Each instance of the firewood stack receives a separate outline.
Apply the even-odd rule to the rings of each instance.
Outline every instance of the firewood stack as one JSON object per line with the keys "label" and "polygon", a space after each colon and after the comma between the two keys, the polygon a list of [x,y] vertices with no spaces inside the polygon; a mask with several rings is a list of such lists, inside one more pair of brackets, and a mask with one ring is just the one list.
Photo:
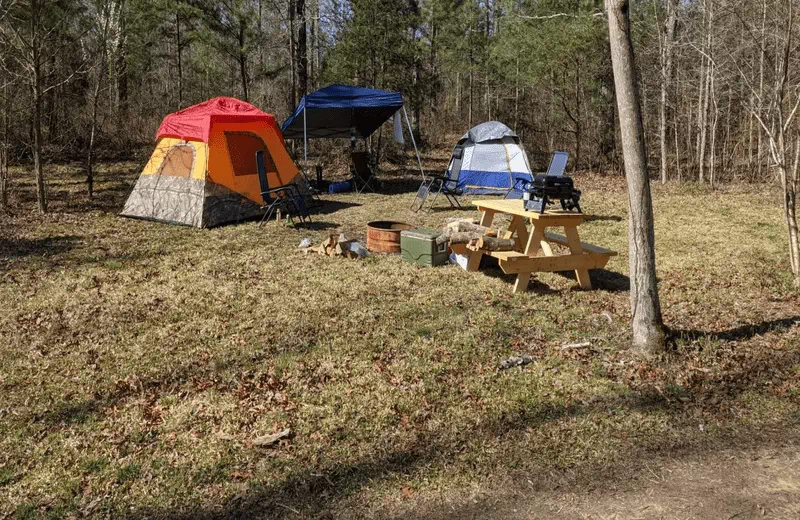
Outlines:
{"label": "firewood stack", "polygon": [[516,244],[513,239],[498,238],[496,230],[477,224],[473,221],[468,219],[460,219],[447,224],[439,238],[437,238],[437,243],[447,243],[452,246],[454,244],[463,244],[469,249],[475,251],[479,250],[494,251],[509,251],[514,250]]}
{"label": "firewood stack", "polygon": [[341,256],[352,259],[359,259],[366,255],[366,250],[362,247],[356,247],[356,249],[363,250],[365,254],[360,254],[352,249],[353,243],[360,245],[356,239],[346,237],[344,233],[339,234],[332,232],[319,246],[313,247],[309,247],[304,250],[306,254],[315,253],[331,257],[336,256]]}

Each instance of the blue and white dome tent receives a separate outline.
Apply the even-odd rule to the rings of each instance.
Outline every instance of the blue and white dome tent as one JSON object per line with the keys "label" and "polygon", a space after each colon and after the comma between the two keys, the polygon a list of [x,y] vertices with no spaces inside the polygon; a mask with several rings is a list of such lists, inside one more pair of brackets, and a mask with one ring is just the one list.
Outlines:
{"label": "blue and white dome tent", "polygon": [[456,188],[468,194],[505,194],[518,179],[532,180],[531,168],[518,135],[504,124],[496,121],[490,121],[475,126],[461,138],[455,147],[447,171],[447,178],[458,179]]}

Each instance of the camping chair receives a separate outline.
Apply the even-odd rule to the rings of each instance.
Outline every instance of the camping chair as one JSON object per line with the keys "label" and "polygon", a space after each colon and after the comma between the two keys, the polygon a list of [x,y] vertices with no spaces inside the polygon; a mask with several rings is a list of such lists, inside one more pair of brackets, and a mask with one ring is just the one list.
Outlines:
{"label": "camping chair", "polygon": [[371,167],[368,152],[353,152],[351,155],[351,178],[354,188],[357,193],[361,193],[369,187],[371,191],[375,192],[375,183],[374,185],[375,176],[374,169]]}
{"label": "camping chair", "polygon": [[311,218],[302,195],[295,184],[288,184],[270,188],[268,181],[264,153],[263,149],[256,152],[257,170],[263,203],[262,208],[265,212],[263,217],[259,223],[259,227],[273,215],[277,211],[283,211],[294,225],[293,214],[297,215],[300,219],[302,223],[311,222]]}
{"label": "camping chair", "polygon": [[459,180],[463,155],[463,146],[458,145],[454,148],[452,166],[444,175],[429,174],[428,178],[424,179],[412,204],[411,211],[419,211],[423,207],[428,196],[432,191],[436,191],[430,206],[431,208],[440,194],[445,196],[452,208],[457,209],[463,209],[458,198],[463,194],[463,190],[458,187]]}
{"label": "camping chair", "polygon": [[[549,176],[562,176],[565,172],[569,156],[568,152],[556,151],[552,155],[551,160],[546,175]],[[532,179],[530,180],[523,178],[512,178],[512,186],[506,194],[505,199],[521,199],[523,196],[523,189],[525,184],[531,182]]]}

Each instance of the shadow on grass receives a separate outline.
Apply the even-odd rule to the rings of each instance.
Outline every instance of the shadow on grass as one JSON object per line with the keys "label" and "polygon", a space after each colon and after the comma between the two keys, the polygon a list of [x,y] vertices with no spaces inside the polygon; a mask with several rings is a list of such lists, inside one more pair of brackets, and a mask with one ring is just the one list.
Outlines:
{"label": "shadow on grass", "polygon": [[[592,284],[593,290],[609,292],[626,292],[630,290],[630,280],[628,276],[616,272],[599,269],[590,270],[590,277]],[[480,271],[490,277],[503,279],[513,285],[516,280],[517,274],[506,274],[497,266],[496,262],[488,265],[484,263],[485,256],[481,263]],[[562,292],[551,288],[546,284],[535,279],[537,273],[533,273],[529,285],[528,290],[543,294],[556,294]],[[578,283],[574,271],[564,271],[553,273]]]}
{"label": "shadow on grass", "polygon": [[[247,494],[223,503],[200,508],[187,505],[178,509],[143,509],[132,511],[129,518],[191,518],[212,519],[235,518],[292,518],[296,517],[335,518],[336,507],[348,507],[348,501],[364,487],[375,487],[378,482],[413,477],[416,473],[450,463],[465,452],[480,450],[483,441],[500,439],[510,445],[527,432],[563,419],[614,414],[621,410],[636,414],[663,416],[679,430],[687,420],[694,426],[697,414],[703,411],[702,402],[712,398],[727,400],[746,392],[768,392],[795,377],[791,368],[800,362],[800,350],[768,352],[733,370],[715,375],[685,401],[659,389],[659,385],[605,397],[563,404],[545,401],[531,406],[522,405],[492,417],[479,417],[475,427],[461,431],[422,431],[414,441],[402,448],[365,456],[353,462],[343,464],[334,462],[301,469],[276,484],[267,486],[251,485]],[[536,469],[525,470],[525,479],[533,479],[538,489],[551,489],[560,486],[579,486],[590,485],[594,488],[613,489],[619,479],[633,475],[649,461],[659,457],[667,458],[726,447],[761,446],[779,442],[782,436],[776,432],[792,431],[797,425],[783,422],[751,428],[721,429],[701,435],[630,436],[625,432],[617,432],[619,458],[612,463],[581,462],[568,468],[543,467],[538,478]],[[488,465],[508,463],[510,469],[515,467],[521,454],[510,453],[489,461]],[[740,337],[736,329],[727,332],[730,337]]]}
{"label": "shadow on grass", "polygon": [[[491,265],[484,265],[484,260],[482,257],[481,268],[481,272],[487,276],[503,280],[511,286],[516,282],[517,274],[505,274],[497,265],[495,259],[488,257],[492,263]],[[534,273],[529,282],[527,287],[527,291],[542,295],[547,295],[560,294],[562,291],[554,289],[548,285],[540,281],[536,278]]]}
{"label": "shadow on grass", "polygon": [[[457,440],[445,439],[431,433],[421,435],[412,445],[379,456],[367,457],[350,464],[334,464],[300,470],[275,485],[265,486],[252,485],[247,495],[235,497],[223,504],[206,508],[164,509],[143,509],[130,513],[129,519],[169,518],[173,519],[286,518],[308,517],[319,518],[337,518],[336,508],[344,504],[366,486],[373,487],[381,481],[414,477],[415,473],[430,467],[451,462],[465,450],[478,449],[481,438],[504,438],[510,443],[527,431],[567,418],[577,418],[594,414],[604,414],[622,407],[632,412],[665,414],[672,417],[679,417],[687,407],[669,402],[659,393],[644,392],[631,397],[620,397],[598,400],[587,405],[577,404],[562,406],[548,403],[534,409],[520,409],[459,433]],[[588,462],[574,464],[569,468],[545,468],[540,477],[534,470],[524,472],[525,480],[539,490],[552,490],[565,486],[577,489],[613,490],[619,481],[633,476],[644,464],[660,457],[669,458],[714,449],[721,445],[767,445],[780,437],[769,431],[732,434],[720,433],[689,441],[678,438],[622,439],[624,456],[613,464]],[[791,432],[791,425],[785,427]]]}
{"label": "shadow on grass", "polygon": [[322,199],[320,203],[311,208],[312,219],[316,215],[328,215],[345,209],[362,206],[361,204],[353,202],[346,202],[335,200],[330,200]]}
{"label": "shadow on grass", "polygon": [[782,332],[796,325],[800,324],[800,315],[772,320],[766,320],[756,324],[752,324],[744,325],[720,332],[714,332],[695,330],[683,330],[677,329],[669,331],[669,341],[673,343],[681,340],[691,342],[697,341],[701,339],[713,339],[725,341],[742,341],[771,332]]}
{"label": "shadow on grass", "polygon": [[586,222],[601,221],[621,222],[623,219],[623,217],[610,215],[589,215],[585,220]]}
{"label": "shadow on grass", "polygon": [[321,231],[330,229],[334,229],[340,227],[340,225],[336,223],[323,221],[318,221],[316,220],[311,222],[301,223],[298,221],[295,227],[302,229],[314,231]]}
{"label": "shadow on grass", "polygon": [[22,238],[0,239],[0,256],[7,258],[42,257],[47,257],[64,253],[76,247],[79,243],[80,237],[73,235],[65,235],[36,239],[26,239]]}

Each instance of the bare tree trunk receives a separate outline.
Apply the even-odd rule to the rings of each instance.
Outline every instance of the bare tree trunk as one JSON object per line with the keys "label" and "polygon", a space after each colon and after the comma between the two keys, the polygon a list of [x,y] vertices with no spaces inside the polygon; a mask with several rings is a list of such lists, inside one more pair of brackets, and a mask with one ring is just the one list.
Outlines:
{"label": "bare tree trunk", "polygon": [[10,162],[9,156],[10,116],[11,107],[10,92],[10,81],[7,79],[4,85],[3,100],[3,122],[2,126],[3,134],[3,139],[0,143],[0,209],[4,209],[8,207],[9,162]]}
{"label": "bare tree trunk", "polygon": [[520,91],[519,87],[520,73],[520,64],[519,53],[517,53],[516,62],[515,90],[514,115],[514,130],[518,132],[519,118],[519,105]]}
{"label": "bare tree trunk", "polygon": [[125,10],[125,1],[121,0],[119,7],[120,11],[119,44],[115,66],[116,80],[116,106],[120,118],[126,125],[129,110],[128,89],[127,50],[127,28]]}
{"label": "bare tree trunk", "polygon": [[[759,101],[756,117],[760,119],[762,115],[762,104],[764,89],[764,72],[766,49],[766,27],[767,5],[767,1],[763,0],[762,9],[762,18],[760,54],[759,73],[759,86],[758,97]],[[762,172],[763,142],[763,129],[759,125],[758,132],[758,146],[757,150],[758,172],[759,180]]]}
{"label": "bare tree trunk", "polygon": [[573,164],[573,172],[580,170],[581,161],[583,129],[582,125],[581,102],[582,97],[581,74],[581,67],[580,60],[576,60],[576,80],[575,89],[576,111],[576,117],[574,118],[576,142],[576,151],[575,160]]}
{"label": "bare tree trunk", "polygon": [[33,149],[32,149],[37,190],[37,198],[39,211],[43,214],[47,212],[47,205],[44,176],[41,162],[42,144],[41,121],[42,98],[41,77],[41,44],[39,27],[41,12],[39,0],[31,0],[31,36],[33,115],[32,121],[33,141]]}
{"label": "bare tree trunk", "polygon": [[666,0],[667,14],[665,24],[665,29],[661,52],[661,98],[659,108],[659,134],[661,150],[661,180],[662,184],[667,183],[668,169],[667,120],[668,92],[672,76],[673,48],[675,28],[677,20],[678,0]]}
{"label": "bare tree trunk", "polygon": [[297,82],[295,56],[295,0],[289,0],[288,4],[289,22],[289,32],[288,36],[289,50],[289,58],[290,62],[289,71],[291,88],[289,102],[290,100],[289,112],[293,111],[297,104]]}
{"label": "bare tree trunk", "polygon": [[455,111],[457,115],[459,120],[461,119],[461,79],[459,70],[456,73],[456,82],[455,105]]}
{"label": "bare tree trunk", "polygon": [[[711,59],[704,55],[703,59],[706,64],[705,71],[705,76],[703,79],[704,93],[699,121],[700,139],[698,151],[699,167],[699,182],[705,181],[706,152],[708,124],[709,104],[710,99],[714,65]],[[704,6],[705,10],[704,17],[705,22],[704,26],[707,32],[706,37],[705,52],[710,56],[712,42],[713,20],[713,3],[708,0],[704,0]]]}
{"label": "bare tree trunk", "polygon": [[473,62],[474,64],[472,40],[472,29],[470,26],[469,31],[469,97],[468,120],[468,125],[471,129],[473,120]]}
{"label": "bare tree trunk", "polygon": [[657,285],[654,240],[653,212],[648,173],[644,131],[638,93],[634,53],[630,32],[629,0],[605,0],[608,17],[611,54],[614,73],[629,200],[629,241],[632,323],[632,342],[634,349],[642,353],[650,354],[662,351],[664,347],[664,333]]}
{"label": "bare tree trunk", "polygon": [[312,5],[312,13],[311,17],[309,38],[311,46],[311,59],[308,60],[309,66],[309,80],[310,84],[309,89],[314,89],[318,72],[317,65],[317,61],[318,43],[317,39],[318,9],[318,1],[315,1]]}
{"label": "bare tree trunk", "polygon": [[713,104],[713,111],[711,125],[710,159],[709,172],[709,179],[711,187],[713,188],[715,184],[716,162],[717,149],[716,141],[719,113],[718,101],[716,97],[714,67],[712,64],[712,75],[710,91]]}
{"label": "bare tree trunk", "polygon": [[178,108],[179,110],[183,108],[183,88],[182,65],[182,49],[181,34],[180,30],[181,26],[180,16],[180,12],[176,11],[175,17],[176,29],[176,40],[177,68],[178,90]]}
{"label": "bare tree trunk", "polygon": [[245,28],[244,21],[240,20],[239,23],[239,31],[238,35],[239,51],[238,60],[240,71],[243,96],[244,101],[249,101],[249,91],[247,67],[247,54],[245,50]]}
{"label": "bare tree trunk", "polygon": [[308,70],[307,47],[307,33],[305,7],[305,0],[295,0],[298,29],[297,50],[297,54],[296,63],[297,67],[298,93],[298,98],[304,96],[308,91]]}
{"label": "bare tree trunk", "polygon": [[[96,76],[96,82],[93,94],[89,142],[87,156],[87,193],[90,198],[93,197],[94,179],[93,171],[94,161],[94,150],[98,115],[99,97],[105,75],[107,52],[107,45],[110,17],[107,3],[102,9],[103,17],[103,26],[99,36],[100,40],[98,43],[97,55],[95,60]],[[180,69],[180,39],[178,35],[179,89],[179,101],[181,96]],[[180,23],[176,13],[176,23]]]}
{"label": "bare tree trunk", "polygon": [[800,171],[798,167],[800,166],[800,138],[797,138],[795,144],[795,151],[794,160],[789,171],[782,171],[782,181],[784,192],[784,199],[783,203],[784,211],[784,216],[787,227],[789,239],[790,264],[794,277],[794,283],[795,287],[800,287],[800,232],[798,229],[798,222],[796,209],[797,205],[797,194],[800,189]]}
{"label": "bare tree trunk", "polygon": [[91,124],[87,158],[87,172],[86,176],[87,188],[87,193],[90,198],[93,197],[94,176],[93,173],[94,151],[97,121],[97,116],[99,100],[99,96],[101,88],[104,67],[102,64],[97,72],[98,76],[93,94],[91,120]]}

